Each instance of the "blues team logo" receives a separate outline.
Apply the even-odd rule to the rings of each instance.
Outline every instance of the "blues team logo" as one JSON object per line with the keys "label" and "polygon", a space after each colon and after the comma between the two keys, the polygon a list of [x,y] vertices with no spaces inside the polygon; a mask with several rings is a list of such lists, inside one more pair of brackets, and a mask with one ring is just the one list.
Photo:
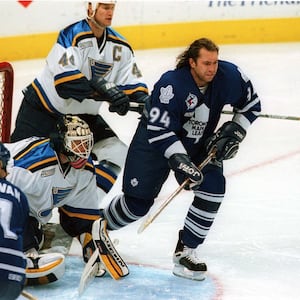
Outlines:
{"label": "blues team logo", "polygon": [[189,93],[189,94],[185,101],[187,106],[187,109],[190,110],[194,109],[197,105],[198,104],[198,100],[197,96],[191,93]]}
{"label": "blues team logo", "polygon": [[104,77],[112,70],[113,64],[109,64],[104,62],[98,61],[94,59],[89,58],[89,62],[92,74],[92,77]]}

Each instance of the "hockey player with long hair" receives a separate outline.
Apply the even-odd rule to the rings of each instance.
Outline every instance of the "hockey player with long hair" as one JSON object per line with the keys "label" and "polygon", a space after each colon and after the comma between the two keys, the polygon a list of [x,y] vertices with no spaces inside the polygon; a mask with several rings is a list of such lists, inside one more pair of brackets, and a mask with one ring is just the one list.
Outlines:
{"label": "hockey player with long hair", "polygon": [[57,281],[65,272],[65,256],[61,253],[40,253],[43,237],[43,233],[40,224],[46,224],[51,219],[54,208],[58,208],[61,227],[72,237],[77,237],[82,243],[84,260],[87,261],[92,250],[97,248],[100,242],[101,246],[98,262],[100,273],[104,270],[109,272],[115,280],[128,274],[127,265],[122,261],[106,233],[106,221],[100,218],[101,200],[116,180],[114,173],[104,164],[95,164],[91,156],[94,141],[93,134],[85,121],[76,116],[67,115],[57,120],[56,131],[51,133],[50,138],[42,138],[34,137],[5,145],[10,150],[12,157],[8,166],[8,179],[13,183],[21,187],[28,199],[30,211],[30,217],[24,233],[24,251],[27,257],[27,264],[26,275],[28,284],[42,284]]}
{"label": "hockey player with long hair", "polygon": [[[124,170],[123,185],[123,194],[115,197],[103,211],[103,216],[107,221],[107,230],[117,230],[145,216],[153,204],[169,174],[172,169],[179,183],[189,178],[189,184],[185,187],[194,191],[194,198],[185,218],[183,227],[179,232],[178,242],[173,257],[174,266],[173,274],[191,279],[202,280],[207,269],[205,262],[201,261],[198,255],[197,247],[203,244],[216,216],[225,194],[225,178],[223,172],[223,161],[234,157],[238,150],[240,144],[245,138],[248,127],[255,121],[261,109],[260,100],[250,80],[236,65],[218,59],[219,49],[214,42],[206,38],[201,38],[196,40],[183,52],[178,57],[176,68],[164,73],[154,86],[151,96],[151,102],[148,103],[129,148]],[[225,105],[233,106],[234,115],[232,120],[225,123],[218,127],[222,111]],[[216,151],[215,158],[200,171],[197,166],[207,157],[208,153]]]}

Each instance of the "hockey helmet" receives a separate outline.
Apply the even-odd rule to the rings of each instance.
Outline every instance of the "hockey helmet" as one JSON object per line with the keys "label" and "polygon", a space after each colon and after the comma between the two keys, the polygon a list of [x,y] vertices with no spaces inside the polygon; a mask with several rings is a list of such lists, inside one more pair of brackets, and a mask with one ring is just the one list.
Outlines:
{"label": "hockey helmet", "polygon": [[66,155],[70,162],[71,166],[78,169],[83,167],[91,153],[93,145],[93,135],[90,129],[88,124],[77,116],[70,115],[66,115],[59,120],[57,124],[57,128],[58,132],[50,136],[50,142],[53,149]]}
{"label": "hockey helmet", "polygon": [[0,142],[0,159],[2,163],[2,169],[6,171],[6,167],[8,162],[10,158],[10,154],[9,150],[5,147],[3,143]]}
{"label": "hockey helmet", "polygon": [[94,12],[95,12],[97,8],[100,3],[103,4],[116,4],[117,1],[115,0],[102,0],[98,1],[89,1],[85,2],[87,3],[87,9],[91,8]]}

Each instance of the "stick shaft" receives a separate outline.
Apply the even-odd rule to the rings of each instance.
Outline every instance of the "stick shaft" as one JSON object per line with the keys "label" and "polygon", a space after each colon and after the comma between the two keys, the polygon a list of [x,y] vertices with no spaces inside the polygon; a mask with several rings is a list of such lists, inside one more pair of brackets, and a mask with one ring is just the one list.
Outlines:
{"label": "stick shaft", "polygon": [[21,295],[27,299],[32,300],[39,300],[36,298],[28,292],[24,290],[21,292]]}
{"label": "stick shaft", "polygon": [[[294,116],[277,115],[273,114],[259,114],[258,117],[274,119],[280,119],[289,120],[300,121],[300,117]],[[229,111],[222,111],[223,114],[233,115],[234,113],[235,112]]]}
{"label": "stick shaft", "polygon": [[[260,114],[257,116],[263,118],[278,119],[287,120],[300,121],[300,117],[296,116],[277,115],[275,114]],[[132,111],[140,112],[144,105],[145,104],[141,103],[130,102],[130,106],[129,110]],[[222,114],[233,115],[234,113],[235,112],[224,110],[223,109]]]}

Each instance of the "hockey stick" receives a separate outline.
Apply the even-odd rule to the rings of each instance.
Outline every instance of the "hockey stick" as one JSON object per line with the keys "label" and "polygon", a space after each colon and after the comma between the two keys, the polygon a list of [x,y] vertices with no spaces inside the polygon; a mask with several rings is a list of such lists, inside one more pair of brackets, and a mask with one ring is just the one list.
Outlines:
{"label": "hockey stick", "polygon": [[[294,116],[290,116],[271,114],[260,114],[257,116],[263,118],[276,119],[291,120],[296,121],[300,121],[300,117]],[[130,106],[129,109],[130,111],[141,112],[143,109],[144,105],[145,104],[141,103],[130,102]],[[223,110],[222,113],[222,114],[231,115],[235,114],[235,112]]]}
{"label": "hockey stick", "polygon": [[129,105],[129,111],[137,112],[141,114],[142,113],[144,108],[144,104],[142,103],[130,102]]}
{"label": "hockey stick", "polygon": [[99,268],[97,261],[97,260],[99,256],[99,250],[97,247],[96,249],[92,255],[89,260],[86,264],[81,276],[78,292],[80,297],[84,291],[85,291],[87,287],[95,277],[97,275]]}
{"label": "hockey stick", "polygon": [[[177,188],[162,204],[152,216],[149,213],[148,215],[145,219],[145,220],[140,226],[137,231],[139,234],[143,232],[157,217],[168,204],[177,196],[189,181],[188,177],[181,185],[177,187]],[[202,170],[204,166],[206,166],[211,160],[211,159],[215,157],[216,150],[214,147],[209,153],[206,159],[198,166],[199,170]]]}
{"label": "hockey stick", "polygon": [[36,298],[28,292],[24,290],[21,292],[21,295],[27,299],[32,300],[39,300]]}
{"label": "hockey stick", "polygon": [[[258,117],[274,119],[280,119],[289,120],[300,121],[300,117],[292,116],[277,115],[271,114],[259,114]],[[235,113],[231,111],[222,111],[223,114],[232,115]]]}

